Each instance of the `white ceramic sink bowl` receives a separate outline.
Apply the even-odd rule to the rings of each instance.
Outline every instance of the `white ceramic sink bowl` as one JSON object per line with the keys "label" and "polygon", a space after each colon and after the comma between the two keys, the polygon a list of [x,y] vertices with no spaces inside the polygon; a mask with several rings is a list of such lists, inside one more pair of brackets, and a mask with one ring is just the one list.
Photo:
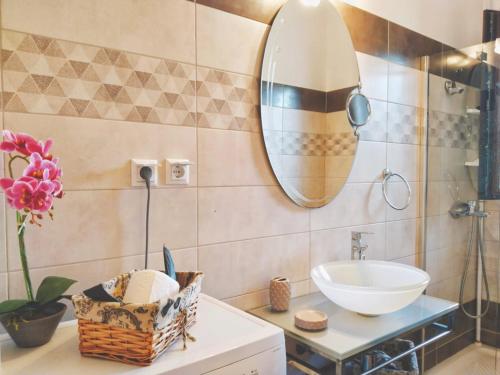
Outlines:
{"label": "white ceramic sink bowl", "polygon": [[328,299],[344,308],[365,315],[378,315],[390,313],[401,309],[415,301],[425,289],[430,281],[430,277],[426,272],[414,267],[393,262],[365,260],[355,260],[351,261],[342,261],[323,264],[312,269],[311,276],[315,284]]}

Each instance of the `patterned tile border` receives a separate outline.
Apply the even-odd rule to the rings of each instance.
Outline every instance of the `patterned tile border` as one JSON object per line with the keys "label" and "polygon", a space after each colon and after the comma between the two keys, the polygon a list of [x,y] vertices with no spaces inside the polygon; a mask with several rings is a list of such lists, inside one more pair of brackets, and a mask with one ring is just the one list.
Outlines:
{"label": "patterned tile border", "polygon": [[423,110],[420,108],[392,103],[388,103],[388,118],[387,141],[395,143],[416,144],[420,144],[421,142],[422,122]]}
{"label": "patterned tile border", "polygon": [[296,132],[264,131],[264,136],[267,148],[269,153],[275,155],[325,156],[354,156],[356,148],[356,140],[351,132],[346,132],[331,134],[323,134]]}
{"label": "patterned tile border", "polygon": [[198,112],[197,117],[199,127],[225,129],[259,132],[260,128],[259,99],[259,79],[254,77],[221,71],[219,70],[202,67],[198,67],[197,72],[197,77],[196,88]]}
{"label": "patterned tile border", "polygon": [[475,150],[479,148],[479,116],[475,114],[465,115],[452,114],[431,110],[429,114],[429,142],[430,146],[434,146]]}
{"label": "patterned tile border", "polygon": [[195,82],[196,78],[195,66],[187,64],[110,49],[71,42],[35,35],[3,30],[2,35],[3,46],[2,55],[4,78],[3,107],[5,111],[35,113],[106,119],[194,126],[196,122]]}

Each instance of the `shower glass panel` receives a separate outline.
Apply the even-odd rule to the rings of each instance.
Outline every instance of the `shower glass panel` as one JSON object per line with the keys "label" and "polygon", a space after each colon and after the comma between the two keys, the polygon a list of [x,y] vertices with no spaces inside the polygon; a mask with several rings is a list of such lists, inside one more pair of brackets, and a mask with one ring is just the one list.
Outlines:
{"label": "shower glass panel", "polygon": [[[460,351],[476,341],[482,341],[485,356],[478,362],[494,375],[500,340],[500,300],[499,296],[500,284],[500,226],[499,222],[500,202],[494,194],[486,195],[487,185],[500,165],[493,162],[498,150],[496,134],[500,132],[499,114],[496,103],[498,95],[496,67],[500,67],[500,60],[495,57],[494,42],[474,46],[460,50],[450,50],[428,58],[428,102],[426,132],[426,186],[424,239],[425,249],[425,267],[433,279],[427,290],[428,295],[460,302],[461,306],[456,321],[456,335],[447,342],[441,342],[426,356],[442,358],[445,351],[449,355]],[[479,267],[482,250],[485,267]]]}

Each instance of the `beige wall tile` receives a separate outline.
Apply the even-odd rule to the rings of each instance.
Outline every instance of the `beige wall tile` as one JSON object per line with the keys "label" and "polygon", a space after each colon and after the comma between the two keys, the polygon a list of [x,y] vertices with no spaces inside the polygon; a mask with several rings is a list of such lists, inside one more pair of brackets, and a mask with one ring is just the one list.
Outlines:
{"label": "beige wall tile", "polygon": [[[0,272],[6,272],[8,268],[7,260],[6,232],[6,206],[5,197],[2,192],[0,195]],[[13,214],[10,208],[8,208],[9,214]]]}
{"label": "beige wall tile", "polygon": [[[6,128],[16,131],[26,132],[40,139],[50,138],[54,140],[53,154],[60,157],[60,163],[64,170],[63,184],[66,190],[83,189],[99,189],[122,188],[130,187],[130,159],[156,159],[165,167],[164,158],[184,158],[196,163],[196,128],[163,125],[145,124],[54,116],[9,113],[5,113],[5,120]],[[190,185],[196,185],[196,164],[191,166]],[[159,184],[165,186],[165,168],[159,168]]]}
{"label": "beige wall tile", "polygon": [[384,260],[386,243],[385,223],[374,224],[317,231],[311,232],[311,268],[327,262],[345,260],[351,260],[351,244],[352,232],[356,231],[361,232],[368,232],[372,234],[364,234],[368,247],[366,254],[366,258]]}
{"label": "beige wall tile", "polygon": [[227,187],[223,188],[199,188],[198,224],[199,228],[199,245],[283,234],[303,232],[308,231],[309,211],[297,206],[287,198],[279,187]]}
{"label": "beige wall tile", "polygon": [[499,241],[500,239],[500,231],[499,212],[495,212],[493,211],[492,213],[491,211],[485,221],[485,240],[494,241]]}
{"label": "beige wall tile", "polygon": [[[333,113],[326,114],[322,112],[317,112],[286,108],[285,108],[283,110],[283,130],[286,131],[297,132],[316,133],[321,134],[327,132],[327,117],[331,116]],[[346,119],[345,111],[341,111],[341,116]]]}
{"label": "beige wall tile", "polygon": [[[265,289],[255,292],[253,292],[235,297],[224,299],[223,301],[237,308],[244,310],[248,310],[264,306],[269,304],[269,289]],[[309,280],[303,280],[305,281],[293,282],[291,284],[291,294],[292,298],[307,294],[309,293]]]}
{"label": "beige wall tile", "polygon": [[[140,254],[144,253],[145,239],[144,231],[145,223],[146,192],[142,190],[99,190],[95,191],[77,191],[67,192],[63,199],[55,203],[54,222],[46,218],[41,229],[30,225],[26,232],[26,244],[31,267],[42,267]],[[152,196],[150,225],[150,252],[161,250],[164,243],[170,248],[175,249],[196,246],[196,189],[188,188],[180,189],[153,189]],[[15,217],[12,212],[8,217],[8,239],[9,271],[20,269],[15,224]]]}
{"label": "beige wall tile", "polygon": [[362,92],[370,98],[387,101],[388,73],[388,69],[389,65],[387,61],[360,52],[356,52],[360,73],[360,77],[362,85]]}
{"label": "beige wall tile", "polygon": [[[387,143],[387,167],[395,173],[399,173],[409,181],[413,182],[418,181],[422,178],[420,174],[420,148],[416,145],[393,143]],[[396,177],[393,181],[397,181]]]}
{"label": "beige wall tile", "polygon": [[8,295],[8,274],[6,273],[0,273],[0,301],[2,301],[9,298]]}
{"label": "beige wall tile", "polygon": [[417,107],[423,107],[425,95],[424,91],[425,75],[424,73],[418,70],[397,64],[389,63],[388,90],[388,101],[390,102]]}
{"label": "beige wall tile", "polygon": [[391,202],[397,207],[404,207],[407,203],[408,196],[410,195],[410,203],[408,207],[402,210],[397,210],[387,205],[386,216],[387,221],[393,221],[414,218],[420,217],[420,201],[420,183],[410,182],[409,184],[411,192],[408,192],[408,188],[404,182],[399,181],[397,182],[391,182],[387,184],[387,195]]}
{"label": "beige wall tile", "polygon": [[197,5],[196,11],[197,25],[197,57],[199,65],[245,74],[260,76],[261,61],[269,26],[259,22],[201,5]]}
{"label": "beige wall tile", "polygon": [[410,220],[405,220],[389,222],[386,223],[386,259],[391,260],[409,256],[419,251],[420,247],[419,225],[419,221],[415,219]]}
{"label": "beige wall tile", "polygon": [[386,142],[387,136],[387,132],[388,108],[387,110],[388,103],[385,101],[370,99],[371,113],[368,123],[364,126],[359,129],[360,140],[367,141]]}
{"label": "beige wall tile", "polygon": [[349,175],[348,181],[352,183],[359,182],[380,182],[383,170],[386,166],[386,143],[378,142],[370,142],[360,141],[358,144],[354,161],[351,171]]}
{"label": "beige wall tile", "polygon": [[375,223],[384,221],[386,205],[382,197],[381,184],[377,183],[370,184],[364,183],[348,184],[345,185],[337,197],[329,205],[311,211],[311,230],[316,230]]}
{"label": "beige wall tile", "polygon": [[139,2],[132,0],[112,0],[108,1],[90,0],[83,2],[76,0],[50,0],[46,1],[28,0],[20,2],[15,0],[7,0],[2,3],[2,27],[9,29],[21,31],[68,40],[75,41],[172,59],[191,63],[195,63],[195,6],[192,2],[181,0],[148,0]]}
{"label": "beige wall tile", "polygon": [[300,281],[309,278],[309,237],[307,233],[273,237],[199,247],[199,268],[205,273],[204,286],[204,291],[217,298],[227,298],[267,288],[271,279],[276,276],[288,277],[292,281]]}
{"label": "beige wall tile", "polygon": [[261,134],[248,132],[230,131],[210,129],[198,129],[198,170],[199,186],[261,185],[276,185],[277,183],[267,159],[266,153]]}
{"label": "beige wall tile", "polygon": [[[44,278],[48,276],[59,276],[71,278],[78,281],[69,289],[68,293],[73,294],[78,293],[96,284],[107,280],[121,273],[131,271],[129,270],[143,268],[144,264],[144,256],[140,255],[101,260],[94,260],[87,262],[73,264],[31,269],[31,274],[33,286],[36,289]],[[196,257],[196,248],[191,249],[179,250],[172,251],[172,255],[175,263],[178,270],[196,270],[192,266]],[[21,271],[9,272],[9,293],[14,298],[24,297],[25,293],[23,277]],[[148,268],[161,270],[164,269],[162,255],[159,253],[151,254],[151,260]]]}

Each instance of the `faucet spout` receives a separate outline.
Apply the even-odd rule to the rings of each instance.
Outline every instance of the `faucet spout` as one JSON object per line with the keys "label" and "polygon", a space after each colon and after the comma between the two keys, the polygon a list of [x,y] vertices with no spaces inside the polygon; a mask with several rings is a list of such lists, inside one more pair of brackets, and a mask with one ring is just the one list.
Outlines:
{"label": "faucet spout", "polygon": [[351,234],[351,260],[366,260],[366,252],[368,245],[364,239],[362,235],[369,234],[374,234],[371,232],[362,232],[353,231]]}

